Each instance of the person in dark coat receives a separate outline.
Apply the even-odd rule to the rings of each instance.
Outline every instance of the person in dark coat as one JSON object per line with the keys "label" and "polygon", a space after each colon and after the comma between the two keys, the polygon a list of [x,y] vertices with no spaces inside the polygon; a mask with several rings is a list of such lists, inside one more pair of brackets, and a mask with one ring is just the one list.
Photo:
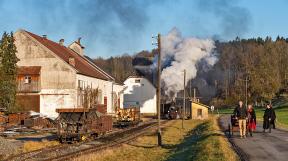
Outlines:
{"label": "person in dark coat", "polygon": [[[264,121],[263,124],[263,131],[264,133],[266,129],[269,129],[270,130],[270,126],[272,122],[275,122],[276,116],[275,112],[273,108],[271,108],[271,105],[267,104],[266,107],[266,109],[264,113],[263,120]],[[268,131],[270,132],[272,131]]]}
{"label": "person in dark coat", "polygon": [[256,114],[254,109],[252,105],[250,103],[248,106],[247,113],[248,127],[251,137],[253,132],[254,131],[256,130]]}
{"label": "person in dark coat", "polygon": [[239,105],[234,109],[234,114],[238,120],[240,133],[240,137],[243,138],[243,137],[246,138],[246,125],[247,111],[245,107],[244,106],[242,101],[239,101]]}
{"label": "person in dark coat", "polygon": [[270,106],[272,115],[271,118],[271,124],[273,128],[274,129],[275,129],[275,125],[276,115],[275,111],[272,106],[272,104],[268,105]]}

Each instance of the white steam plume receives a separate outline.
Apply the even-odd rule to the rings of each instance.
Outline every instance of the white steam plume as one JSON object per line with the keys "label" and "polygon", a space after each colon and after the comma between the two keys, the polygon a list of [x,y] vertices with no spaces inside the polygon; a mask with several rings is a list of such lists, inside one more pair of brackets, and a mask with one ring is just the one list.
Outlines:
{"label": "white steam plume", "polygon": [[191,37],[187,38],[182,37],[178,29],[174,28],[165,36],[163,36],[161,41],[162,45],[162,62],[165,64],[168,60],[169,65],[163,69],[161,77],[164,85],[165,94],[169,96],[174,95],[178,92],[183,89],[183,72],[186,68],[186,77],[187,81],[192,79],[196,77],[197,71],[196,64],[203,60],[208,65],[212,66],[217,62],[217,58],[214,54],[214,49],[215,47],[213,39],[203,39],[195,38]]}

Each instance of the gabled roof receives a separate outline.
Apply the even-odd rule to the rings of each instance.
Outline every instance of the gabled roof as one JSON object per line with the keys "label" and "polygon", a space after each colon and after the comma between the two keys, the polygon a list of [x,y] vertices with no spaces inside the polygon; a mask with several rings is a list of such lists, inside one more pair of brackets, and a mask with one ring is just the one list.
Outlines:
{"label": "gabled roof", "polygon": [[68,63],[69,65],[69,58],[74,58],[75,60],[75,67],[71,65],[71,66],[77,70],[77,73],[96,78],[104,80],[114,80],[114,78],[108,74],[106,73],[98,67],[92,62],[80,55],[63,45],[60,45],[60,44],[32,33],[24,30],[22,30],[32,37],[51,51],[64,61]]}

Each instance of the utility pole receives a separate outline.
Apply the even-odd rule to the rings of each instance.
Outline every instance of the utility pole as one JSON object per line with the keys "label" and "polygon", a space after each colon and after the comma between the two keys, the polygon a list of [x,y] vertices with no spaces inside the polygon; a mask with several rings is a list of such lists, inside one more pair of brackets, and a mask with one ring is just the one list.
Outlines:
{"label": "utility pole", "polygon": [[193,88],[193,93],[194,91],[193,96],[193,101],[197,102],[196,99],[196,88]]}
{"label": "utility pole", "polygon": [[152,38],[156,38],[157,39],[157,43],[154,44],[152,41],[152,45],[157,45],[158,49],[158,59],[157,74],[158,78],[157,85],[157,107],[158,123],[158,130],[157,134],[158,138],[158,146],[162,146],[162,137],[161,133],[160,118],[161,95],[161,35],[158,33],[157,37],[153,37],[152,35]]}
{"label": "utility pole", "polygon": [[183,93],[184,93],[183,96],[183,105],[182,114],[183,112],[182,117],[182,129],[184,129],[184,122],[186,110],[185,111],[186,107],[186,96],[185,92],[186,80],[186,71],[184,68],[184,79],[183,86],[184,84]]}
{"label": "utility pole", "polygon": [[248,83],[249,79],[248,75],[244,78],[246,79],[239,79],[238,77],[238,80],[243,81],[245,81],[245,105],[247,109],[248,103]]}
{"label": "utility pole", "polygon": [[247,109],[248,103],[247,99],[248,93],[248,76],[246,76],[245,81],[245,88],[246,86],[245,93],[245,103]]}
{"label": "utility pole", "polygon": [[192,97],[191,86],[192,82],[190,79],[189,88],[189,92],[190,100]]}

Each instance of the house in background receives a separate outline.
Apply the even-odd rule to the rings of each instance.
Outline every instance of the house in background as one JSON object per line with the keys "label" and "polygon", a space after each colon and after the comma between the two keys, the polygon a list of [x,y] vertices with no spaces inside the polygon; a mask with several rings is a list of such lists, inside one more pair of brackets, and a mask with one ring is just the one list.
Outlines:
{"label": "house in background", "polygon": [[156,89],[150,81],[143,77],[137,76],[129,76],[124,82],[124,108],[127,107],[135,106],[140,107],[140,113],[145,116],[155,116],[157,113],[156,104]]}
{"label": "house in background", "polygon": [[40,36],[24,30],[18,30],[14,35],[17,51],[16,55],[21,60],[17,63],[18,69],[18,75],[17,79],[18,85],[17,98],[17,102],[19,106],[23,111],[27,111],[31,110],[45,114],[51,117],[57,117],[56,108],[83,108],[84,100],[84,93],[85,89],[98,89],[98,96],[96,102],[99,104],[105,104],[107,107],[107,113],[114,114],[116,105],[122,106],[121,102],[123,102],[123,85],[115,83],[114,78],[102,70],[84,55],[84,48],[81,44],[80,38],[67,47],[64,44],[64,39],[62,39],[58,42],[54,42],[48,39],[46,35]]}
{"label": "house in background", "polygon": [[[190,119],[208,119],[208,112],[209,106],[208,106],[204,104],[200,103],[200,99],[196,97],[196,91],[194,91],[194,96],[192,97],[191,91],[190,93],[187,89],[186,91],[185,102],[185,116]],[[177,106],[179,110],[181,117],[182,109],[184,113],[184,111],[183,107],[184,99],[184,92],[185,91],[181,90],[176,94],[175,101],[175,106]]]}

